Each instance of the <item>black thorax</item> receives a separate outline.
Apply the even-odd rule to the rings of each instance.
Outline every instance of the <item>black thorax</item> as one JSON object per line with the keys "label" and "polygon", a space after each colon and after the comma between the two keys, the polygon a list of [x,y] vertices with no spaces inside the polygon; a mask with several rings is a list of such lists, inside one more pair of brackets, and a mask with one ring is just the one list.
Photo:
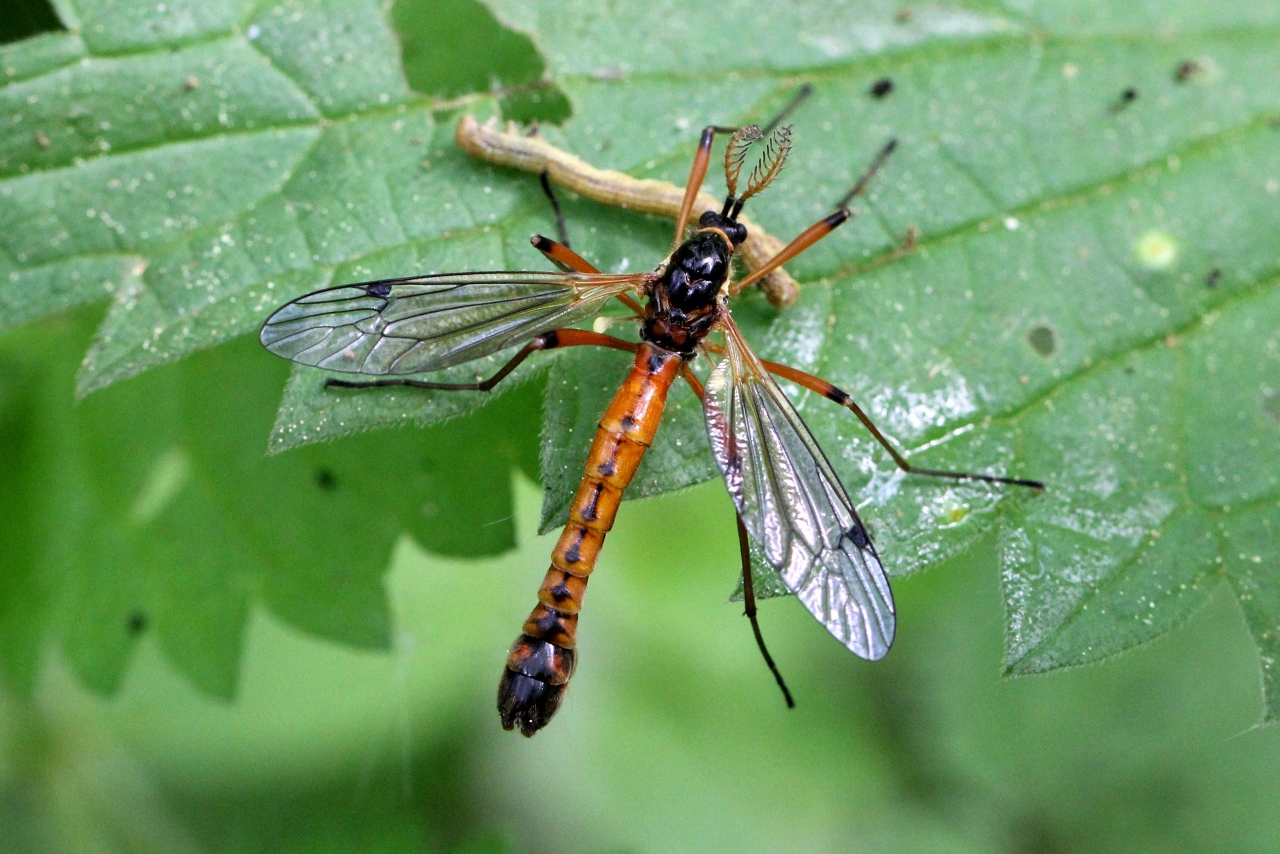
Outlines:
{"label": "black thorax", "polygon": [[712,213],[703,217],[703,226],[676,249],[650,296],[641,335],[644,340],[687,357],[692,356],[698,343],[709,333],[718,318],[721,304],[720,295],[730,272],[734,246],[729,242],[740,235],[741,227],[738,223],[728,223],[736,227],[730,235],[719,222],[707,223],[708,216],[720,218]]}

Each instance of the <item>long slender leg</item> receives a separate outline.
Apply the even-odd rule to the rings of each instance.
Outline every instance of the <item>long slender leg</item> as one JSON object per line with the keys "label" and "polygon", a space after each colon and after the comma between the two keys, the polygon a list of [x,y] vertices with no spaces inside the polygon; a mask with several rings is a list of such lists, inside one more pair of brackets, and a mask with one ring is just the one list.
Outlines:
{"label": "long slender leg", "polygon": [[[545,169],[540,175],[541,184],[553,207],[556,217],[559,242],[552,240],[541,235],[535,235],[531,240],[532,245],[560,269],[567,272],[578,272],[586,274],[597,274],[601,271],[570,248],[564,221],[560,206],[548,179],[548,173]],[[627,294],[621,294],[616,297],[636,314],[640,316],[644,315],[643,308]]]}
{"label": "long slender leg", "polygon": [[568,238],[566,225],[560,204],[549,182],[548,171],[544,169],[540,174],[540,183],[552,206],[555,216],[559,242],[568,250],[570,243]]}
{"label": "long slender leg", "polygon": [[[596,274],[600,271],[564,244],[536,234],[531,240],[533,246],[562,270],[569,272],[578,272],[586,274]],[[645,313],[643,308],[631,297],[625,293],[617,295],[617,299],[642,318]]]}
{"label": "long slender leg", "polygon": [[758,623],[756,602],[753,587],[748,533],[740,517],[736,517],[740,542],[740,550],[742,562],[743,584],[744,612],[749,620],[760,652],[783,694],[787,707],[794,708],[795,702],[765,643]]}
{"label": "long slender leg", "polygon": [[[794,708],[795,702],[778,668],[767,648],[758,622],[756,602],[754,594],[748,533],[740,517],[736,515],[740,544],[743,578],[744,613],[749,619],[757,645],[765,662],[774,676],[783,694],[788,708]],[[686,363],[681,365],[681,374],[691,387],[700,401],[704,395],[704,386]]]}
{"label": "long slender leg", "polygon": [[402,386],[421,389],[487,391],[492,389],[534,352],[573,346],[601,346],[633,353],[637,352],[639,345],[595,332],[572,329],[562,329],[547,332],[537,336],[528,343],[492,376],[485,380],[472,383],[442,383],[408,379],[388,379],[368,381],[350,381],[331,378],[326,380],[325,387],[364,388]]}
{"label": "long slender leg", "polygon": [[813,88],[811,84],[805,83],[800,87],[792,98],[767,124],[762,127],[762,134],[766,137],[784,120],[810,96]]}
{"label": "long slender leg", "polygon": [[[717,126],[708,126],[703,130],[691,169],[678,217],[673,244],[673,250],[683,241],[684,233],[694,204],[708,168],[715,135],[719,133],[734,133],[738,128]],[[770,120],[762,132],[766,135],[802,103],[812,93],[812,85],[804,84],[782,110]]]}
{"label": "long slender leg", "polygon": [[875,438],[890,454],[899,468],[908,473],[959,480],[974,480],[1023,486],[1039,490],[1045,489],[1045,485],[1041,481],[996,476],[974,473],[928,469],[911,465],[901,453],[894,447],[865,413],[854,401],[850,395],[829,382],[813,375],[785,365],[762,360],[763,365],[770,372],[817,393],[851,410]]}
{"label": "long slender leg", "polygon": [[732,293],[739,293],[813,245],[852,217],[852,213],[847,206],[854,197],[862,193],[869,182],[896,147],[897,139],[891,139],[881,150],[873,162],[840,201],[835,212],[804,231],[766,263],[732,286]]}
{"label": "long slender leg", "polygon": [[706,174],[716,133],[733,133],[736,128],[713,126],[703,128],[698,148],[693,161],[676,223],[675,235],[672,248],[678,247],[684,238],[684,233],[694,204]]}
{"label": "long slender leg", "polygon": [[534,235],[531,239],[531,244],[559,268],[566,272],[577,272],[589,274],[602,272],[584,259],[565,244],[540,235]]}

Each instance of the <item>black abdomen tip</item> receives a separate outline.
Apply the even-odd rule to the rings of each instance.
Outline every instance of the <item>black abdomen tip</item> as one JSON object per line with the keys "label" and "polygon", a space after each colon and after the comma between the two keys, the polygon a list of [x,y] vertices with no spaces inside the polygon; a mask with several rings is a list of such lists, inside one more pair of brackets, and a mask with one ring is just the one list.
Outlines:
{"label": "black abdomen tip", "polygon": [[524,737],[531,737],[551,720],[561,703],[566,689],[566,685],[551,685],[505,668],[498,690],[498,707],[503,728],[508,731],[518,727]]}

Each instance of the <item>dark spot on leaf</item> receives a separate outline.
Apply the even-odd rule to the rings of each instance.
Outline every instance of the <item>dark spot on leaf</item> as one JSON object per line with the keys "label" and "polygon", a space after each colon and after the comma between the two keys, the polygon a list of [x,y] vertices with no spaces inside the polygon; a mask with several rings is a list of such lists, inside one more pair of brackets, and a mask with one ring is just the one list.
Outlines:
{"label": "dark spot on leaf", "polygon": [[914,16],[912,8],[908,6],[905,6],[900,9],[895,16],[895,21],[900,24],[907,24],[911,22]]}
{"label": "dark spot on leaf", "polygon": [[136,636],[144,632],[148,627],[149,621],[146,614],[140,610],[131,612],[128,616],[126,622],[126,630],[131,636]]}
{"label": "dark spot on leaf", "polygon": [[892,79],[887,77],[883,77],[875,81],[870,88],[870,93],[873,98],[882,99],[888,96],[893,90],[895,85]]}
{"label": "dark spot on leaf", "polygon": [[366,290],[370,295],[381,298],[385,298],[389,296],[391,289],[391,285],[387,283],[374,283],[366,286]]}
{"label": "dark spot on leaf", "polygon": [[1175,82],[1184,83],[1188,81],[1202,70],[1201,64],[1195,60],[1184,60],[1178,64],[1175,70],[1174,76]]}
{"label": "dark spot on leaf", "polygon": [[325,468],[316,469],[315,476],[316,485],[322,490],[331,492],[336,486],[336,479],[332,471]]}
{"label": "dark spot on leaf", "polygon": [[1216,288],[1220,282],[1222,276],[1222,272],[1220,268],[1213,268],[1206,277],[1206,285],[1210,288]]}
{"label": "dark spot on leaf", "polygon": [[1038,325],[1030,330],[1027,336],[1028,343],[1037,354],[1045,358],[1051,357],[1056,351],[1057,347],[1056,336],[1052,328],[1046,325]]}
{"label": "dark spot on leaf", "polygon": [[1133,366],[1129,365],[1124,367],[1124,373],[1127,375],[1131,375],[1135,373],[1135,370]]}
{"label": "dark spot on leaf", "polygon": [[1134,102],[1138,97],[1138,89],[1130,87],[1123,90],[1118,99],[1110,105],[1109,110],[1112,114],[1117,113],[1124,109]]}

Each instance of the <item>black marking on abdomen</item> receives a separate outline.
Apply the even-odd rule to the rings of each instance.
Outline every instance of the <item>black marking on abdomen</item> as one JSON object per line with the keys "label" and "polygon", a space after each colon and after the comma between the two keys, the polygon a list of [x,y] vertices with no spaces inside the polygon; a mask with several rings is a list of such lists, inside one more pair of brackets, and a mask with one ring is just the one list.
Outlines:
{"label": "black marking on abdomen", "polygon": [[603,482],[599,481],[594,481],[594,491],[588,504],[580,509],[581,518],[585,521],[595,521],[598,517],[598,503],[603,487]]}
{"label": "black marking on abdomen", "polygon": [[580,561],[581,557],[580,547],[583,541],[585,534],[585,529],[579,528],[578,534],[576,539],[564,553],[565,560],[571,563],[576,563]]}

